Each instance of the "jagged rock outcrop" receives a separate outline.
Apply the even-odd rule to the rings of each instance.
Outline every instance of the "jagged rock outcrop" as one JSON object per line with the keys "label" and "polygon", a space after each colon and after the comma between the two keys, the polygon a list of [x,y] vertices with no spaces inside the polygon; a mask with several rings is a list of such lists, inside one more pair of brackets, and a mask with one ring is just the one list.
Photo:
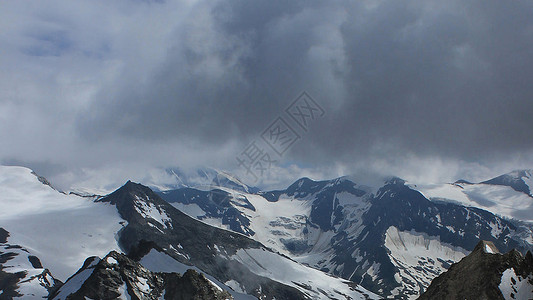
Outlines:
{"label": "jagged rock outcrop", "polygon": [[139,300],[161,299],[170,300],[201,299],[234,299],[231,295],[210,281],[203,275],[191,269],[181,275],[177,273],[158,273],[149,271],[140,264],[120,253],[113,251],[103,258],[93,257],[88,258],[78,272],[71,277],[67,281],[50,299],[59,300],[94,299],[114,299],[119,298]]}
{"label": "jagged rock outcrop", "polygon": [[418,299],[422,300],[429,299],[433,300],[444,299],[485,299],[489,300],[502,299],[533,299],[533,257],[530,251],[524,257],[519,251],[513,250],[501,255],[492,242],[480,241],[472,252],[457,263],[453,264],[448,271],[435,278],[429,287]]}

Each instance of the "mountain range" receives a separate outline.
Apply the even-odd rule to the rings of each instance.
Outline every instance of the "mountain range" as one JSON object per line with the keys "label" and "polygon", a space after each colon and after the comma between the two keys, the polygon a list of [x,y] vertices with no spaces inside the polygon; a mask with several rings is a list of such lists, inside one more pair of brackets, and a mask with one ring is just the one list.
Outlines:
{"label": "mountain range", "polygon": [[[206,223],[247,235],[302,263],[360,284],[380,295],[401,298],[415,298],[428,286],[433,278],[470,252],[481,239],[492,240],[504,252],[515,248],[524,251],[532,248],[532,229],[529,218],[511,219],[511,217],[531,209],[533,198],[528,193],[514,188],[516,182],[530,183],[531,171],[520,171],[498,177],[517,178],[513,180],[477,183],[457,183],[418,187],[396,177],[367,180],[373,184],[355,182],[346,177],[317,182],[305,177],[297,181],[284,190],[246,193],[223,186],[215,186],[208,191],[191,188],[184,188],[160,192],[161,197],[182,211]],[[510,197],[513,203],[504,203]],[[518,202],[528,204],[519,206]]]}
{"label": "mountain range", "polygon": [[432,281],[476,249],[480,240],[490,241],[498,251],[524,253],[533,248],[533,222],[532,170],[519,170],[477,184],[462,180],[447,184],[419,185],[394,177],[355,179],[349,176],[319,182],[303,177],[282,190],[263,191],[245,184],[231,174],[211,169],[200,170],[194,179],[186,178],[176,169],[166,170],[175,177],[175,184],[150,182],[147,186],[129,181],[109,195],[81,196],[58,191],[45,179],[22,167],[0,167],[0,267],[0,299],[39,297],[54,299],[114,298],[149,299],[221,299],[228,296],[237,299],[414,299],[433,288]]}

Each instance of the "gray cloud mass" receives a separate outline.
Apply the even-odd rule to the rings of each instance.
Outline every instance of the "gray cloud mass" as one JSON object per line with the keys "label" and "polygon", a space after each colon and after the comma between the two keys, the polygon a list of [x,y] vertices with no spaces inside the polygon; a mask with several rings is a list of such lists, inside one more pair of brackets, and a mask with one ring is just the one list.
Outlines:
{"label": "gray cloud mass", "polygon": [[326,111],[324,118],[318,119],[282,159],[282,163],[326,170],[327,175],[365,168],[422,176],[440,171],[447,176],[487,176],[493,172],[507,172],[509,168],[530,167],[533,160],[533,18],[533,4],[529,1],[253,1],[222,1],[158,2],[120,1],[112,4],[102,1],[81,1],[77,4],[55,1],[29,8],[13,0],[0,13],[5,31],[0,36],[3,43],[1,59],[0,137],[7,144],[0,153],[3,162],[18,161],[37,166],[55,166],[48,171],[134,163],[150,166],[213,165],[228,169],[236,168],[234,156],[259,135],[305,89]]}

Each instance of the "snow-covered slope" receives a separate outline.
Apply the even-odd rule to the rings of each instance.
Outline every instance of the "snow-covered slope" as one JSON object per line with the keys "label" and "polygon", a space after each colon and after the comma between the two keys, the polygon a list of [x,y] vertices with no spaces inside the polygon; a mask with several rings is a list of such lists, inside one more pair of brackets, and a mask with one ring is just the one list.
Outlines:
{"label": "snow-covered slope", "polygon": [[447,270],[453,263],[458,261],[469,253],[460,247],[455,247],[441,242],[439,237],[431,237],[426,234],[413,231],[399,231],[396,227],[392,226],[386,231],[385,246],[389,251],[389,255],[393,264],[398,268],[399,272],[396,279],[403,286],[393,291],[392,295],[397,295],[400,290],[407,291],[418,291],[418,293],[414,293],[410,296],[413,299],[417,298],[424,288],[428,286],[434,278]]}
{"label": "snow-covered slope", "polygon": [[[239,249],[234,255],[228,255],[223,249],[225,248],[216,246],[219,251],[219,256],[228,259],[235,260],[246,266],[254,273],[266,277],[293,287],[299,290],[312,299],[379,299],[378,296],[351,282],[331,276],[319,271],[300,264],[270,251],[264,248],[259,248]],[[177,272],[182,273],[191,268],[191,266],[186,265],[177,261],[163,252],[151,249],[149,253],[140,260],[140,263],[151,271],[160,272]],[[203,274],[223,289],[228,291],[236,299],[254,299],[256,298],[243,294],[247,289],[236,280],[232,280],[222,283],[212,276],[195,267],[192,268]]]}
{"label": "snow-covered slope", "polygon": [[379,299],[379,297],[352,282],[334,277],[317,270],[299,264],[267,250],[263,249],[239,249],[236,254],[232,255],[229,259],[234,259],[242,263],[251,269],[255,273],[275,280],[281,282],[298,289],[313,299],[329,298],[330,299]]}
{"label": "snow-covered slope", "polygon": [[43,265],[47,266],[55,277],[63,281],[75,272],[87,257],[95,255],[103,256],[112,250],[120,250],[115,235],[123,227],[124,221],[120,217],[115,207],[105,203],[95,203],[92,198],[86,198],[73,195],[65,195],[40,182],[30,169],[19,167],[12,167],[0,166],[0,225],[10,233],[10,243],[21,245],[40,259]]}
{"label": "snow-covered slope", "polygon": [[451,184],[441,184],[417,185],[412,187],[420,191],[428,198],[435,201],[445,201],[458,203],[465,206],[478,207],[499,215],[524,221],[533,222],[533,197],[531,196],[529,186],[533,186],[533,171],[517,171],[502,175],[491,180],[475,184],[461,181]]}

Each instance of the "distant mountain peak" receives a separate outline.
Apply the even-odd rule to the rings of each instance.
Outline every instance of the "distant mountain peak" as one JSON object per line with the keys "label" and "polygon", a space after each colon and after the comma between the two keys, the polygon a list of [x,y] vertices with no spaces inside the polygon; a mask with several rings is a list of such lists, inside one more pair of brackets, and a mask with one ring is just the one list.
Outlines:
{"label": "distant mountain peak", "polygon": [[521,178],[526,177],[530,178],[529,177],[533,175],[533,169],[517,169],[519,170],[514,170],[508,173],[508,175],[513,176],[519,177]]}
{"label": "distant mountain peak", "polygon": [[235,175],[227,171],[217,169],[213,168],[203,167],[195,169],[182,169],[178,167],[174,167],[164,169],[164,174],[163,179],[158,177],[153,178],[143,181],[143,183],[158,192],[168,191],[183,188],[194,188],[202,190],[209,190],[215,188],[227,188],[246,193],[255,193],[260,190],[256,187],[248,185]]}
{"label": "distant mountain peak", "polygon": [[456,184],[471,184],[473,183],[464,179],[460,179],[458,180],[457,180],[453,183]]}
{"label": "distant mountain peak", "polygon": [[150,195],[155,195],[155,194],[150,188],[139,183],[134,182],[130,180],[128,180],[125,184],[109,195],[113,194],[130,193],[134,193]]}
{"label": "distant mountain peak", "polygon": [[528,195],[533,197],[532,193],[533,185],[533,170],[529,169],[524,169],[522,170],[516,170],[499,176],[486,181],[480,182],[483,184],[500,185],[504,186],[508,186],[519,192],[522,192]]}
{"label": "distant mountain peak", "polygon": [[407,182],[404,179],[394,176],[387,178],[385,182],[386,185],[397,185],[402,186]]}
{"label": "distant mountain peak", "polygon": [[244,183],[236,176],[228,172],[214,169],[216,174],[212,180],[211,186],[216,187],[223,187],[230,188],[234,190],[243,192],[248,193],[254,193],[259,191],[257,188],[251,187]]}

